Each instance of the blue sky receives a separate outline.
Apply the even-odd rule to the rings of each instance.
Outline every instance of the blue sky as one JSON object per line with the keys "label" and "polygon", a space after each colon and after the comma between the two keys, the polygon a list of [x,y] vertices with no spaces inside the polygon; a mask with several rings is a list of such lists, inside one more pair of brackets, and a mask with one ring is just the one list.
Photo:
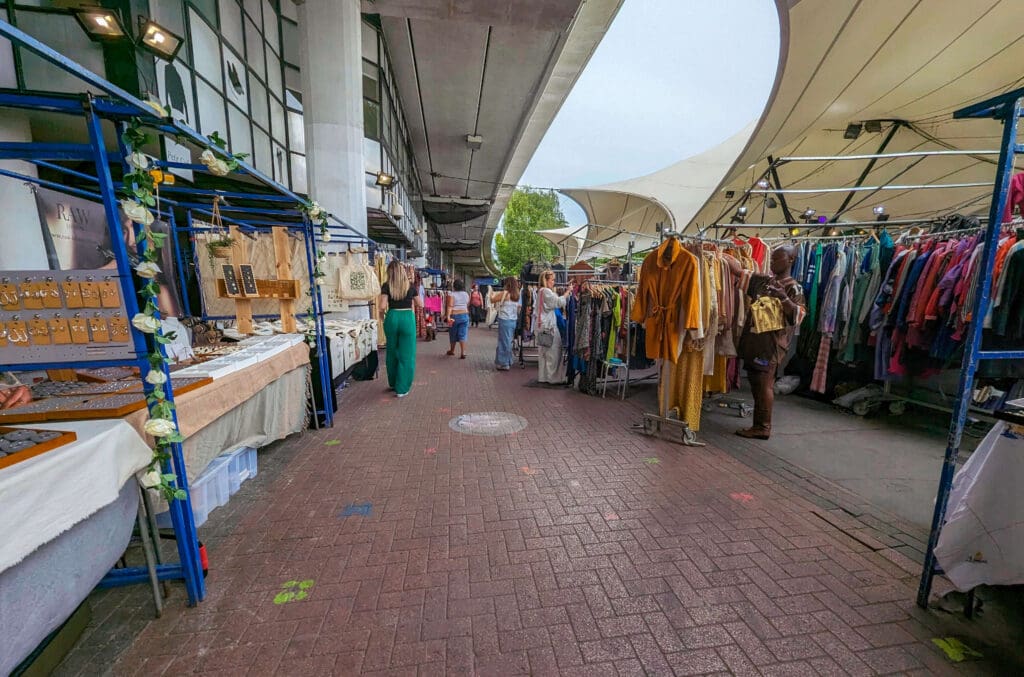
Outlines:
{"label": "blue sky", "polygon": [[[552,124],[522,178],[521,183],[541,187],[582,187],[625,179],[649,173],[720,143],[760,115],[773,84],[778,52],[778,23],[774,0],[627,0]],[[582,224],[584,214],[570,201],[563,199],[563,208],[571,224]]]}

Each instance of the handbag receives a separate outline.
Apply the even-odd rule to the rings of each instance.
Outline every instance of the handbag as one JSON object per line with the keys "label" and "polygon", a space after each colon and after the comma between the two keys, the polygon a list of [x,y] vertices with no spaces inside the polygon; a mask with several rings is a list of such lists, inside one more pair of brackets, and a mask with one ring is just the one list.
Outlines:
{"label": "handbag", "polygon": [[548,328],[540,330],[536,336],[536,342],[538,346],[547,348],[552,346],[554,342],[554,330]]}
{"label": "handbag", "polygon": [[375,270],[363,261],[362,255],[352,256],[352,252],[346,252],[343,256],[343,261],[338,271],[339,281],[338,285],[340,298],[346,300],[373,300],[381,294],[380,283]]}

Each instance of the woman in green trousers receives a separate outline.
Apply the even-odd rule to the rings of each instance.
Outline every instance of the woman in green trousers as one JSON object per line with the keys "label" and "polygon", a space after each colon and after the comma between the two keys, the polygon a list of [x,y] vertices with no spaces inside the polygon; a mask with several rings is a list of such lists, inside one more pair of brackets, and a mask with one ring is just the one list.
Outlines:
{"label": "woman in green trousers", "polygon": [[416,355],[416,310],[422,303],[418,295],[418,291],[411,283],[404,265],[399,260],[393,260],[387,268],[388,282],[382,285],[381,302],[383,308],[387,311],[384,322],[384,330],[386,337],[386,369],[388,377],[389,389],[394,390],[400,399],[409,393],[414,379]]}

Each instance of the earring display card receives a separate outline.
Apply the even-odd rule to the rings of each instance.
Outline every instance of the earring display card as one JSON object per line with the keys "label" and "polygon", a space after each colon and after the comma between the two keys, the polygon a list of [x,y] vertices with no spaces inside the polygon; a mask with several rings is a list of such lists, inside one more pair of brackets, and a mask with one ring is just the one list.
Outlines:
{"label": "earring display card", "polygon": [[254,274],[252,265],[244,264],[239,266],[241,274],[242,289],[246,297],[259,297],[259,292]]}
{"label": "earring display card", "polygon": [[136,359],[136,354],[117,270],[96,270],[40,271],[0,271],[0,333],[5,334],[0,341],[0,365],[13,366],[78,361]]}
{"label": "earring display card", "polygon": [[224,264],[222,268],[224,276],[224,282],[227,296],[233,298],[242,296],[239,285],[234,265]]}
{"label": "earring display card", "polygon": [[77,437],[74,432],[19,428],[0,427],[0,469],[10,466],[38,455],[58,448],[75,441]]}

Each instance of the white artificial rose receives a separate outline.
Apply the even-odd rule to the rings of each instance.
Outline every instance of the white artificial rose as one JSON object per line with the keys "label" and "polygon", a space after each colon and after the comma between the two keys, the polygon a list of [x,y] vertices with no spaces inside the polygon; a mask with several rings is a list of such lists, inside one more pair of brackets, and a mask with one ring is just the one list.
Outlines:
{"label": "white artificial rose", "polygon": [[148,99],[144,102],[155,112],[158,117],[164,118],[168,117],[168,112],[161,103],[152,99]]}
{"label": "white artificial rose", "polygon": [[330,242],[332,238],[331,234],[328,232],[326,232],[322,234],[322,241],[325,242]]}
{"label": "white artificial rose", "polygon": [[172,420],[158,418],[150,418],[144,425],[144,431],[151,436],[158,438],[169,436],[177,431],[175,424]]}
{"label": "white artificial rose", "polygon": [[320,220],[324,213],[324,211],[317,202],[313,201],[310,206],[308,213],[310,219],[314,221]]}
{"label": "white artificial rose", "polygon": [[147,279],[154,279],[161,271],[160,267],[154,262],[142,261],[135,268],[135,272],[139,277]]}
{"label": "white artificial rose", "polygon": [[130,154],[128,158],[128,161],[130,165],[138,169],[148,169],[150,165],[150,160],[144,153],[136,151]]}
{"label": "white artificial rose", "polygon": [[135,328],[145,333],[152,334],[162,327],[159,319],[144,313],[138,313],[132,318],[132,323]]}
{"label": "white artificial rose", "polygon": [[209,169],[211,173],[217,176],[225,176],[231,172],[226,162],[220,159],[214,154],[212,150],[206,149],[200,156],[200,161]]}
{"label": "white artificial rose", "polygon": [[132,222],[147,226],[151,225],[155,218],[151,211],[144,205],[138,201],[125,199],[121,201],[120,205],[125,214]]}
{"label": "white artificial rose", "polygon": [[150,369],[145,378],[146,382],[152,385],[157,386],[165,384],[167,380],[167,376],[162,370]]}

